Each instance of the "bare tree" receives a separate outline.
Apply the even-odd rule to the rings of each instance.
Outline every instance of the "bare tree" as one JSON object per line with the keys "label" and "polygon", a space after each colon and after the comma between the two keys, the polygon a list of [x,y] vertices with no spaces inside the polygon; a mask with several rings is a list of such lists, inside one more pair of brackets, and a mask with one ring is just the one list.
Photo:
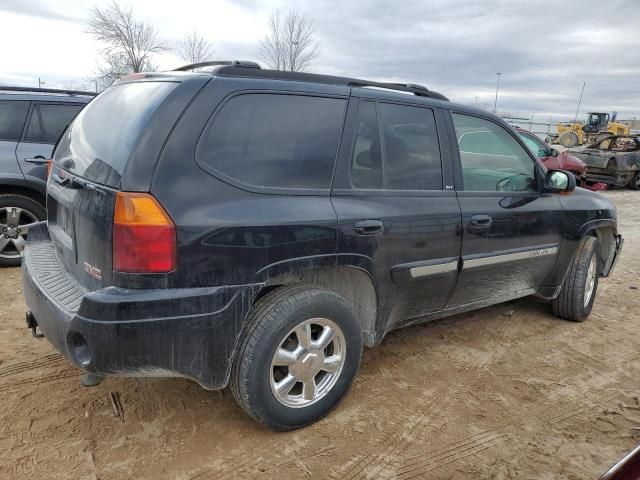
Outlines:
{"label": "bare tree", "polygon": [[179,42],[176,48],[177,52],[182,59],[189,64],[193,64],[203,62],[209,60],[213,54],[214,50],[210,42],[195,30],[194,31],[185,35],[184,39]]}
{"label": "bare tree", "polygon": [[260,56],[270,68],[298,72],[305,71],[319,54],[319,44],[314,37],[315,33],[312,21],[294,10],[291,10],[283,16],[277,11],[271,14],[269,21],[269,32],[260,43]]}
{"label": "bare tree", "polygon": [[90,34],[107,46],[102,50],[103,58],[103,64],[99,66],[98,81],[104,85],[109,85],[120,76],[132,73],[154,70],[152,59],[154,54],[169,50],[166,46],[157,39],[157,33],[154,27],[150,24],[137,19],[130,8],[123,8],[114,0],[105,8],[95,7],[91,9],[88,25]]}

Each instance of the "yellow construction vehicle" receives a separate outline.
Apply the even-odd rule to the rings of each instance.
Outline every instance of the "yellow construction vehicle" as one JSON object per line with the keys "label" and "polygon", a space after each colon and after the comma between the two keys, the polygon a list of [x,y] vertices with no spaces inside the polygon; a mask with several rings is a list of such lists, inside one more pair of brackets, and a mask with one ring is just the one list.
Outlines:
{"label": "yellow construction vehicle", "polygon": [[586,123],[581,122],[567,123],[559,123],[557,126],[557,135],[551,139],[551,143],[557,143],[565,147],[573,147],[587,143],[591,143],[595,141],[611,135],[630,135],[630,127],[624,124],[615,122],[617,114],[615,111],[610,118],[609,113],[594,112],[590,112]]}

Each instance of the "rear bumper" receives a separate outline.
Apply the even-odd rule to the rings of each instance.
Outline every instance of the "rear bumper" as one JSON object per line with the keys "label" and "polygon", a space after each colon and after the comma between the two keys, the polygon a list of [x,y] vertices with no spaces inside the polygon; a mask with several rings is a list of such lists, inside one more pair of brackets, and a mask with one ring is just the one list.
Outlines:
{"label": "rear bumper", "polygon": [[175,376],[193,379],[207,389],[221,388],[226,385],[237,341],[252,298],[261,284],[221,287],[178,289],[134,290],[109,287],[96,291],[88,291],[75,281],[58,260],[52,244],[41,229],[34,240],[27,243],[22,264],[25,299],[28,307],[48,341],[80,368],[97,375],[168,377]]}

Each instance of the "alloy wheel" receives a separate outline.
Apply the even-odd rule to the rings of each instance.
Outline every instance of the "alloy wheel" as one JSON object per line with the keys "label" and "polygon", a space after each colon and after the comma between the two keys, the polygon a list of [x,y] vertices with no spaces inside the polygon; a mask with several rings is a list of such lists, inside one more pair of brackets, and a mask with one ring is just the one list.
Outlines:
{"label": "alloy wheel", "polygon": [[0,258],[10,259],[19,258],[22,254],[26,241],[27,234],[30,227],[38,221],[37,216],[28,210],[17,207],[0,207]]}
{"label": "alloy wheel", "polygon": [[282,404],[288,407],[297,408],[306,407],[320,400],[332,389],[340,376],[346,357],[346,342],[341,329],[331,320],[324,318],[312,318],[301,323],[294,328],[282,339],[272,358],[270,372],[270,382],[272,391],[276,399]]}
{"label": "alloy wheel", "polygon": [[585,282],[584,299],[584,305],[585,309],[588,306],[593,294],[596,282],[597,272],[597,259],[595,253],[591,259],[588,270]]}

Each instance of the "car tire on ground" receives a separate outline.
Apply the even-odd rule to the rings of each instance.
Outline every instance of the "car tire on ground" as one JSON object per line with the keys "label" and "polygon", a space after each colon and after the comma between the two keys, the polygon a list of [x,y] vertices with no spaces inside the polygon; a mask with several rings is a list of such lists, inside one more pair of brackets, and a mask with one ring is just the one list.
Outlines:
{"label": "car tire on ground", "polygon": [[582,239],[577,249],[559,295],[552,302],[553,313],[557,316],[564,319],[579,322],[584,321],[590,314],[597,291],[599,267],[598,251],[599,243],[595,237],[588,236]]}
{"label": "car tire on ground", "polygon": [[362,353],[362,334],[354,309],[345,299],[331,291],[315,287],[289,286],[280,288],[266,295],[257,302],[249,316],[246,329],[232,368],[230,384],[233,395],[241,407],[253,418],[272,430],[283,431],[299,428],[314,422],[326,415],[347,393],[358,369]]}
{"label": "car tire on ground", "polygon": [[640,172],[638,172],[631,180],[628,185],[629,188],[633,190],[640,190]]}
{"label": "car tire on ground", "polygon": [[19,266],[21,261],[21,255],[26,237],[28,225],[46,219],[46,212],[45,207],[38,202],[26,196],[15,194],[2,194],[0,197],[0,267],[6,267]]}

